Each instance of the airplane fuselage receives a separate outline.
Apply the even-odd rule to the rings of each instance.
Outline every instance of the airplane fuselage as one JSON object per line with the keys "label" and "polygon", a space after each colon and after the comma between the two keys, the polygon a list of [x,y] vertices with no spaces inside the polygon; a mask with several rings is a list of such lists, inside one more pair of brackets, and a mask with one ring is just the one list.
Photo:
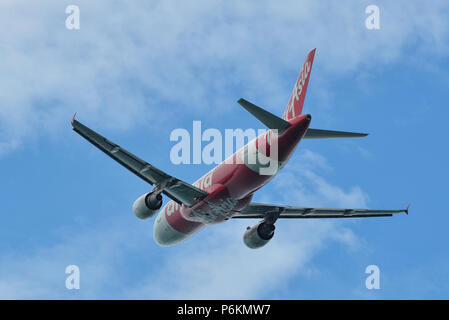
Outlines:
{"label": "airplane fuselage", "polygon": [[[172,200],[161,209],[154,224],[154,239],[160,246],[168,246],[181,242],[208,225],[218,224],[227,220],[250,204],[253,194],[271,180],[287,162],[307,130],[311,119],[310,115],[304,114],[290,120],[291,126],[277,136],[271,129],[250,142],[244,147],[210,171],[193,184],[197,187],[208,192],[207,196],[191,207],[180,204]],[[260,169],[266,168],[266,161],[251,161],[251,154],[257,154],[256,159],[263,158],[270,161],[271,165],[275,165],[276,169],[268,172]],[[275,142],[277,147],[273,148]]]}
{"label": "airplane fuselage", "polygon": [[192,185],[168,174],[150,164],[77,121],[74,116],[71,123],[74,130],[92,144],[143,180],[153,186],[152,190],[135,200],[132,209],[136,217],[143,220],[153,217],[163,204],[162,193],[172,199],[159,212],[154,224],[153,234],[155,242],[162,246],[169,246],[183,241],[206,226],[221,223],[232,218],[260,219],[258,223],[248,228],[243,235],[243,241],[248,248],[254,249],[263,247],[273,238],[275,228],[274,223],[280,218],[317,218],[382,217],[404,212],[408,214],[408,208],[397,210],[358,209],[348,208],[318,208],[252,203],[253,194],[271,180],[287,162],[302,138],[314,139],[366,137],[366,133],[314,129],[309,127],[311,116],[302,112],[311,70],[316,50],[312,49],[308,54],[295,84],[284,112],[281,118],[241,98],[237,102],[270,130],[257,137],[198,180]]}

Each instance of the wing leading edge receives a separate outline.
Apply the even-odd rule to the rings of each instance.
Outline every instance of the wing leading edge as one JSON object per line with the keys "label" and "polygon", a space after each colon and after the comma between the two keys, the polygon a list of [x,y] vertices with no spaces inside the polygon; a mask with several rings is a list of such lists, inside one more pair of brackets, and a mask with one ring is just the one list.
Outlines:
{"label": "wing leading edge", "polygon": [[163,193],[178,203],[190,206],[194,204],[200,199],[204,198],[208,193],[190,184],[173,177],[165,173],[114,143],[77,121],[74,116],[72,120],[73,130],[79,134],[110,157],[151,185],[156,185],[163,189]]}
{"label": "wing leading edge", "polygon": [[404,212],[408,214],[408,208],[399,210],[383,210],[361,209],[349,209],[327,208],[316,208],[306,207],[284,206],[270,205],[255,203],[251,203],[250,205],[240,212],[236,214],[233,218],[258,218],[262,219],[266,217],[271,213],[279,213],[279,218],[351,218],[374,217],[381,217],[390,216]]}

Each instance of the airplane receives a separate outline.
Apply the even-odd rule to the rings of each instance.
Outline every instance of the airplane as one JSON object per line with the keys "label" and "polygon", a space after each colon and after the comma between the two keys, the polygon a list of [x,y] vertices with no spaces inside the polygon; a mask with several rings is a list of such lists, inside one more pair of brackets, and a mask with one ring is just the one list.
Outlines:
{"label": "airplane", "polygon": [[[154,187],[151,191],[142,195],[134,202],[132,209],[136,217],[144,220],[152,217],[159,211],[154,224],[153,235],[155,242],[161,246],[169,246],[182,242],[206,226],[218,224],[231,219],[260,219],[260,221],[244,232],[243,241],[248,248],[254,249],[263,247],[273,238],[277,219],[290,218],[355,218],[391,216],[403,212],[408,213],[408,208],[399,210],[348,209],[330,208],[318,208],[252,203],[253,194],[270,181],[284,166],[302,139],[348,138],[365,137],[367,133],[358,133],[315,129],[309,128],[311,115],[302,113],[303,106],[316,49],[308,53],[283,114],[281,118],[243,99],[238,100],[239,104],[270,129],[254,139],[227,159],[192,184],[185,182],[170,175],[155,167],[90,129],[76,120],[74,115],[71,122],[73,130],[117,162]],[[163,203],[162,193],[171,199],[160,211]],[[266,159],[274,169],[261,174],[262,170],[267,167]],[[251,162],[250,155],[258,159]]]}

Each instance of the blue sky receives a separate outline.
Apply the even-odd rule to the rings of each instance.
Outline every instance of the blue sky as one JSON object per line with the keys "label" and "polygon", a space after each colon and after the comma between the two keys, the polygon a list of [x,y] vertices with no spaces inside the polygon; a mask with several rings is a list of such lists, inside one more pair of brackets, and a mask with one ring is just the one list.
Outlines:
{"label": "blue sky", "polygon": [[[308,299],[449,298],[448,222],[447,208],[448,154],[446,146],[449,90],[449,35],[448,4],[444,1],[429,1],[424,8],[419,2],[363,1],[316,2],[298,1],[259,1],[257,5],[242,1],[190,1],[186,3],[170,1],[129,2],[87,1],[60,2],[45,0],[37,4],[15,0],[0,3],[1,54],[0,65],[0,197],[0,298],[125,298],[223,298]],[[352,220],[278,221],[275,238],[263,249],[251,251],[241,242],[245,227],[253,221],[233,221],[207,228],[180,245],[160,249],[152,240],[153,220],[141,222],[131,213],[132,202],[150,187],[72,132],[69,121],[76,110],[80,120],[164,171],[191,183],[212,167],[204,165],[173,165],[170,161],[170,132],[177,128],[192,129],[192,120],[201,120],[204,128],[264,128],[235,102],[243,97],[281,116],[308,50],[317,49],[304,108],[312,117],[312,128],[370,132],[366,139],[340,141],[303,141],[283,171],[255,196],[255,201],[291,205],[339,207],[401,208],[411,202],[410,214],[378,219]],[[70,31],[65,28],[65,7],[71,3],[80,6],[81,30]],[[81,290],[65,289],[65,268],[72,263],[81,267]],[[365,267],[372,264],[380,266],[381,290],[365,289]],[[380,7],[380,30],[365,29],[365,8],[372,3]]]}

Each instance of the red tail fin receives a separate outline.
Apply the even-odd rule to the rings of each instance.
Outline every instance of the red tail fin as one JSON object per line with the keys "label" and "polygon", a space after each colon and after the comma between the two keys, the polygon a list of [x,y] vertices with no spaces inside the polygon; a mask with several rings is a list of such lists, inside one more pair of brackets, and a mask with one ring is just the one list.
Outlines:
{"label": "red tail fin", "polygon": [[313,62],[316,49],[312,49],[307,56],[299,76],[291,94],[290,99],[285,110],[282,118],[285,120],[290,120],[301,114],[308,85],[310,72],[311,72]]}

